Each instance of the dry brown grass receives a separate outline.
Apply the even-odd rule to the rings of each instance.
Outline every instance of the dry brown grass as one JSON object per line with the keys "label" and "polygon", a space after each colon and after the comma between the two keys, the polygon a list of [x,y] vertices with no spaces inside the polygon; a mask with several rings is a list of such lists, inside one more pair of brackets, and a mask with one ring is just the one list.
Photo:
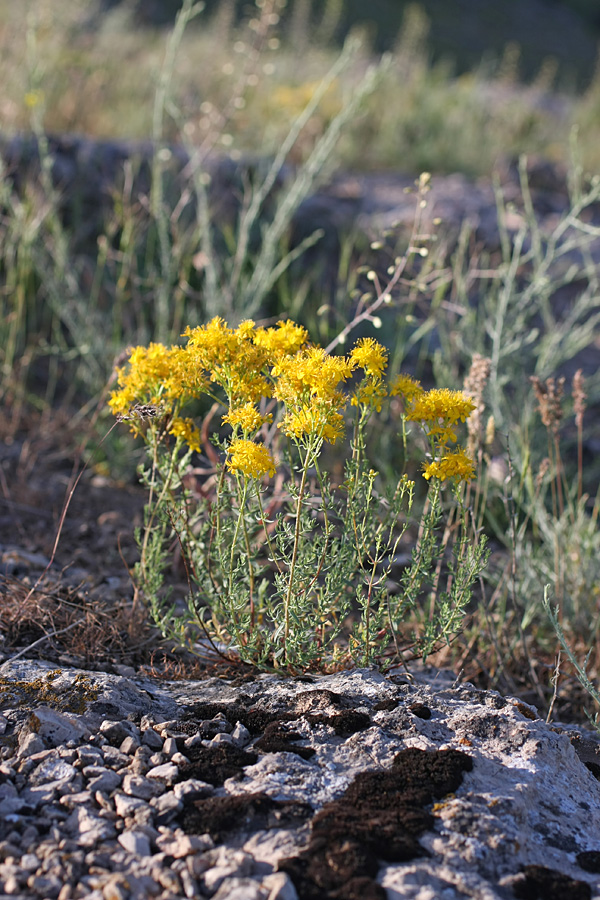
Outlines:
{"label": "dry brown grass", "polygon": [[149,645],[156,640],[142,606],[133,607],[130,602],[104,605],[86,596],[84,591],[62,585],[59,577],[52,574],[33,587],[20,579],[5,577],[2,587],[4,594],[0,610],[0,629],[4,635],[3,650],[9,658],[19,654],[60,661],[71,656],[73,663],[87,665],[109,660],[113,662],[135,662],[149,657]]}

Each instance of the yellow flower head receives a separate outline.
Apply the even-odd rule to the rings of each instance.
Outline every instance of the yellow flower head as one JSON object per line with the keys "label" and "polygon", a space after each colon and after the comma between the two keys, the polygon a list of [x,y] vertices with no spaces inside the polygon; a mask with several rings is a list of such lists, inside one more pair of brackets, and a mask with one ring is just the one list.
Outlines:
{"label": "yellow flower head", "polygon": [[24,98],[25,104],[29,109],[33,109],[43,104],[45,97],[44,91],[40,90],[33,90],[25,93]]}
{"label": "yellow flower head", "polygon": [[125,415],[131,407],[136,404],[161,406],[165,412],[171,411],[175,402],[183,398],[185,389],[178,374],[180,370],[181,360],[181,350],[177,347],[168,348],[158,343],[152,343],[147,347],[140,346],[131,348],[127,365],[119,369],[117,374],[119,388],[110,395],[109,405],[114,415]]}
{"label": "yellow flower head", "polygon": [[443,481],[449,478],[455,478],[460,481],[467,481],[472,480],[475,476],[474,462],[461,447],[455,451],[443,455],[440,460],[435,460],[428,464],[424,463],[424,470],[423,477],[428,480],[431,478],[436,478]]}
{"label": "yellow flower head", "polygon": [[188,347],[178,349],[178,354],[174,361],[176,362],[167,381],[170,384],[178,383],[188,398],[198,398],[209,390],[209,380],[206,375],[203,367],[200,363],[195,352]]}
{"label": "yellow flower head", "polygon": [[225,359],[229,359],[235,355],[238,341],[234,330],[228,327],[224,319],[215,316],[207,325],[192,328],[188,326],[183,334],[188,340],[187,346],[197,351],[197,358],[208,371]]}
{"label": "yellow flower head", "polygon": [[286,435],[299,441],[305,435],[311,436],[315,435],[332,444],[336,442],[344,434],[344,421],[342,416],[334,407],[315,401],[309,405],[288,411],[283,420],[278,427],[282,429]]}
{"label": "yellow flower head", "polygon": [[349,361],[353,367],[357,366],[363,368],[366,374],[377,378],[381,377],[387,365],[388,357],[388,352],[384,347],[372,338],[361,338],[356,344],[350,354]]}
{"label": "yellow flower head", "polygon": [[301,351],[292,356],[282,358],[272,369],[271,374],[275,381],[274,396],[289,406],[300,406],[309,402],[311,397],[330,403],[335,406],[345,405],[345,398],[338,389],[339,383],[351,377],[352,369],[345,357],[328,355],[322,347],[312,347]]}
{"label": "yellow flower head", "polygon": [[240,340],[253,340],[255,335],[255,324],[253,320],[249,319],[247,320],[243,320],[238,327],[235,332],[236,337]]}
{"label": "yellow flower head", "polygon": [[352,397],[351,402],[352,406],[365,406],[380,412],[382,408],[382,403],[387,395],[387,390],[383,381],[378,377],[368,376],[361,381]]}
{"label": "yellow flower head", "polygon": [[252,403],[247,403],[234,409],[230,409],[228,413],[222,417],[223,423],[231,425],[234,428],[239,427],[245,434],[256,432],[266,420],[267,422],[270,418],[261,415]]}
{"label": "yellow flower head", "polygon": [[275,462],[270,452],[265,446],[246,439],[234,439],[228,449],[227,467],[234,472],[240,471],[244,476],[258,479],[267,474],[272,477],[276,474]]}
{"label": "yellow flower head", "polygon": [[183,335],[188,337],[187,347],[190,369],[205,372],[210,381],[223,387],[230,403],[256,402],[263,396],[270,396],[270,386],[262,373],[267,364],[268,352],[254,343],[256,331],[252,320],[243,321],[237,329],[229,328],[222,318],[216,316],[206,326],[199,326],[193,329],[187,328]]}
{"label": "yellow flower head", "polygon": [[455,440],[454,432],[452,426],[460,421],[464,422],[475,408],[473,401],[463,391],[454,391],[447,389],[434,389],[416,396],[412,402],[407,413],[407,419],[421,422],[427,430],[429,436],[434,438],[440,443],[444,443],[447,439]]}
{"label": "yellow flower head", "polygon": [[195,427],[192,419],[176,417],[172,421],[168,429],[169,433],[184,440],[193,451],[200,452],[201,446],[201,438],[199,430]]}
{"label": "yellow flower head", "polygon": [[266,350],[273,361],[283,356],[293,355],[305,345],[308,338],[308,334],[305,328],[289,320],[278,322],[276,327],[256,329],[254,340],[256,345]]}
{"label": "yellow flower head", "polygon": [[423,394],[424,390],[418,380],[416,380],[405,374],[400,374],[394,378],[390,384],[389,392],[391,396],[401,396],[406,403],[410,403],[416,398]]}
{"label": "yellow flower head", "polygon": [[428,437],[433,438],[436,443],[440,445],[444,445],[457,440],[457,435],[454,426],[447,424],[433,424],[429,426],[427,431]]}

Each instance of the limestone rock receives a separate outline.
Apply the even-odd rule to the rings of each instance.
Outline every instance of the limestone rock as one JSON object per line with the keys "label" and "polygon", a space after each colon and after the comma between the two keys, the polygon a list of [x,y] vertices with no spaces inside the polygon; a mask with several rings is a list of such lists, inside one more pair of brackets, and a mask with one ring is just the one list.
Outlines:
{"label": "limestone rock", "polygon": [[144,678],[52,669],[39,661],[20,660],[3,668],[3,676],[17,684],[51,676],[61,684],[61,696],[74,697],[76,685],[86,684],[79,711],[41,707],[58,729],[39,736],[30,726],[41,709],[29,700],[5,709],[0,788],[0,896],[116,899],[203,897],[267,900],[323,900],[354,897],[423,900],[501,900],[535,896],[600,899],[600,750],[596,735],[547,725],[526,704],[444,678],[443,673],[423,673],[410,682],[404,675],[359,670],[301,680],[260,674],[239,685],[219,679],[154,683]]}

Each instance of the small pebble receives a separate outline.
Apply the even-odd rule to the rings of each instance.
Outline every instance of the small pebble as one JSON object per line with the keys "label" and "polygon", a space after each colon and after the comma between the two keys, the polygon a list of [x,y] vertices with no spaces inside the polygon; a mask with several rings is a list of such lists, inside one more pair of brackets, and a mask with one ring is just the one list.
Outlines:
{"label": "small pebble", "polygon": [[174,754],[178,752],[177,743],[175,739],[169,736],[164,742],[162,749],[162,752],[166,757],[171,758]]}
{"label": "small pebble", "polygon": [[142,735],[142,744],[148,747],[154,752],[162,750],[163,746],[163,741],[159,734],[151,727],[150,727],[144,731]]}
{"label": "small pebble", "polygon": [[127,736],[122,742],[119,748],[119,752],[129,755],[133,755],[138,747],[140,746],[138,739],[132,736]]}
{"label": "small pebble", "polygon": [[128,852],[140,857],[150,856],[150,843],[148,838],[143,832],[135,831],[126,831],[119,835],[117,839],[120,845]]}
{"label": "small pebble", "polygon": [[162,792],[162,786],[156,781],[151,781],[143,776],[132,774],[134,775],[125,775],[123,779],[122,789],[127,794],[144,800],[148,800],[152,797]]}

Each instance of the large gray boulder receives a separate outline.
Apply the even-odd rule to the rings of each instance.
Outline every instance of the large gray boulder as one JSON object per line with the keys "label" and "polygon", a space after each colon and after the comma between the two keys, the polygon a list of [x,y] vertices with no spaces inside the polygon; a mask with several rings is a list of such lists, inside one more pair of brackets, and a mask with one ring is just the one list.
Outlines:
{"label": "large gray boulder", "polygon": [[374,670],[355,670],[332,675],[286,678],[265,674],[175,682],[54,668],[50,663],[18,659],[0,667],[2,765],[0,771],[0,895],[71,898],[202,897],[278,900],[355,897],[424,900],[472,898],[600,898],[600,755],[595,734],[545,724],[530,706],[426,670],[412,678],[397,670],[385,676]]}

